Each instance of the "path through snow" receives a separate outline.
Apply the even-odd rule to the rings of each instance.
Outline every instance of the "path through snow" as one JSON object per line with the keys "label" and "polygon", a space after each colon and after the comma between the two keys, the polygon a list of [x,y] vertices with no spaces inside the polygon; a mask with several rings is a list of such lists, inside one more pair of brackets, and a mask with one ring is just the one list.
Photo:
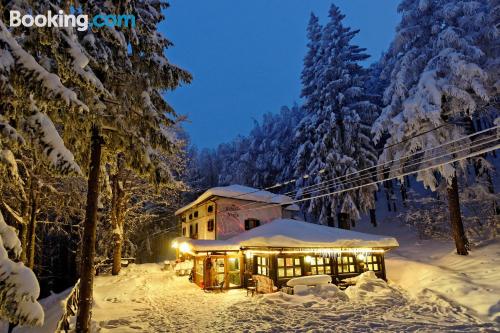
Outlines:
{"label": "path through snow", "polygon": [[497,332],[496,324],[484,322],[470,314],[466,308],[451,303],[428,289],[412,297],[396,285],[387,285],[381,280],[362,283],[348,289],[346,293],[337,291],[333,288],[326,290],[312,290],[307,296],[293,296],[280,293],[262,296],[247,297],[244,290],[233,290],[222,293],[206,293],[187,281],[187,277],[177,277],[161,270],[158,264],[132,265],[117,276],[96,277],[94,316],[96,329],[100,332],[126,333],[131,332],[404,332]]}

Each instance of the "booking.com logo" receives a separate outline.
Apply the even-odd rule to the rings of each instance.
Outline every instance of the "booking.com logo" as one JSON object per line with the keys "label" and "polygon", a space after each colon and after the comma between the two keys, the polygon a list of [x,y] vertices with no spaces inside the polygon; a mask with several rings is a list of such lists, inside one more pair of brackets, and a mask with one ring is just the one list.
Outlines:
{"label": "booking.com logo", "polygon": [[110,27],[131,27],[135,28],[136,25],[135,16],[127,14],[118,15],[108,14],[101,14],[94,16],[90,22],[88,15],[82,14],[75,15],[73,14],[66,14],[60,9],[57,14],[54,14],[49,10],[45,16],[40,14],[35,16],[28,14],[22,15],[20,11],[12,10],[10,13],[10,27],[17,27],[21,26],[28,27],[52,27],[75,28],[79,31],[86,31],[89,27],[93,28]]}

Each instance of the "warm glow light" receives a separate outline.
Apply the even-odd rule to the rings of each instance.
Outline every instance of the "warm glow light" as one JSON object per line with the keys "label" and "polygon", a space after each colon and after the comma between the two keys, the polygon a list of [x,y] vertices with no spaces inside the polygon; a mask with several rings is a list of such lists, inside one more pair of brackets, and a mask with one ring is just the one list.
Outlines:
{"label": "warm glow light", "polygon": [[339,255],[343,253],[350,253],[355,254],[362,253],[360,254],[373,253],[383,253],[386,251],[383,249],[361,248],[311,248],[309,249],[306,248],[298,250],[285,250],[280,253],[294,254],[307,253],[313,253],[325,256]]}
{"label": "warm glow light", "polygon": [[173,241],[172,244],[172,248],[178,248],[179,245],[177,241]]}
{"label": "warm glow light", "polygon": [[231,262],[235,262],[236,258],[229,258],[230,263]]}
{"label": "warm glow light", "polygon": [[365,256],[365,255],[361,253],[360,254],[359,253],[357,257],[360,261],[364,261],[366,257]]}
{"label": "warm glow light", "polygon": [[245,257],[249,259],[252,258],[253,254],[251,251],[246,251],[245,253]]}
{"label": "warm glow light", "polygon": [[310,263],[312,259],[311,256],[306,256],[305,258],[305,262]]}
{"label": "warm glow light", "polygon": [[188,243],[184,242],[180,244],[179,247],[180,252],[185,253],[189,253],[190,251],[190,245]]}

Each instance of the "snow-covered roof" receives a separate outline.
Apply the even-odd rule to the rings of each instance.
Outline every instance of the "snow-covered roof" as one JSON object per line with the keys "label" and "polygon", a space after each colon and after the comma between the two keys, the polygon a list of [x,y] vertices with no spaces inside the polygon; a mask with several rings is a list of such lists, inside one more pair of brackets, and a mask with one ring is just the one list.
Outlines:
{"label": "snow-covered roof", "polygon": [[[214,196],[244,200],[275,204],[285,204],[293,199],[284,195],[277,194],[254,188],[235,184],[224,187],[215,187],[206,191],[194,201],[176,211],[174,215],[178,215],[192,207]],[[298,211],[300,209],[297,205],[291,204],[293,205],[286,206],[285,209]]]}
{"label": "snow-covered roof", "polygon": [[237,235],[227,240],[196,240],[183,238],[183,240],[190,244],[194,251],[235,251],[241,248],[252,247],[298,248],[392,248],[400,246],[395,238],[391,237],[364,233],[305,222],[289,219],[278,219]]}

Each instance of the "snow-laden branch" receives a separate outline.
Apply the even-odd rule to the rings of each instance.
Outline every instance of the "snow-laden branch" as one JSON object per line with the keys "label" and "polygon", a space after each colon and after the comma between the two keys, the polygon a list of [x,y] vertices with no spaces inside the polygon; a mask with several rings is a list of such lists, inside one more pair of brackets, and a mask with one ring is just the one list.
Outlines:
{"label": "snow-laden branch", "polygon": [[40,292],[38,282],[33,272],[21,263],[12,261],[8,256],[8,250],[12,251],[17,258],[21,253],[21,244],[13,227],[8,226],[5,222],[0,212],[0,318],[8,320],[10,322],[23,325],[38,326],[42,326],[44,319],[44,313],[41,305],[37,302]]}
{"label": "snow-laden branch", "polygon": [[47,115],[39,111],[33,103],[32,108],[34,112],[27,120],[27,125],[35,137],[38,142],[42,147],[44,153],[55,168],[61,172],[66,174],[67,173],[74,172],[81,175],[81,170],[78,164],[75,162],[73,154],[66,148],[63,141],[51,120]]}

